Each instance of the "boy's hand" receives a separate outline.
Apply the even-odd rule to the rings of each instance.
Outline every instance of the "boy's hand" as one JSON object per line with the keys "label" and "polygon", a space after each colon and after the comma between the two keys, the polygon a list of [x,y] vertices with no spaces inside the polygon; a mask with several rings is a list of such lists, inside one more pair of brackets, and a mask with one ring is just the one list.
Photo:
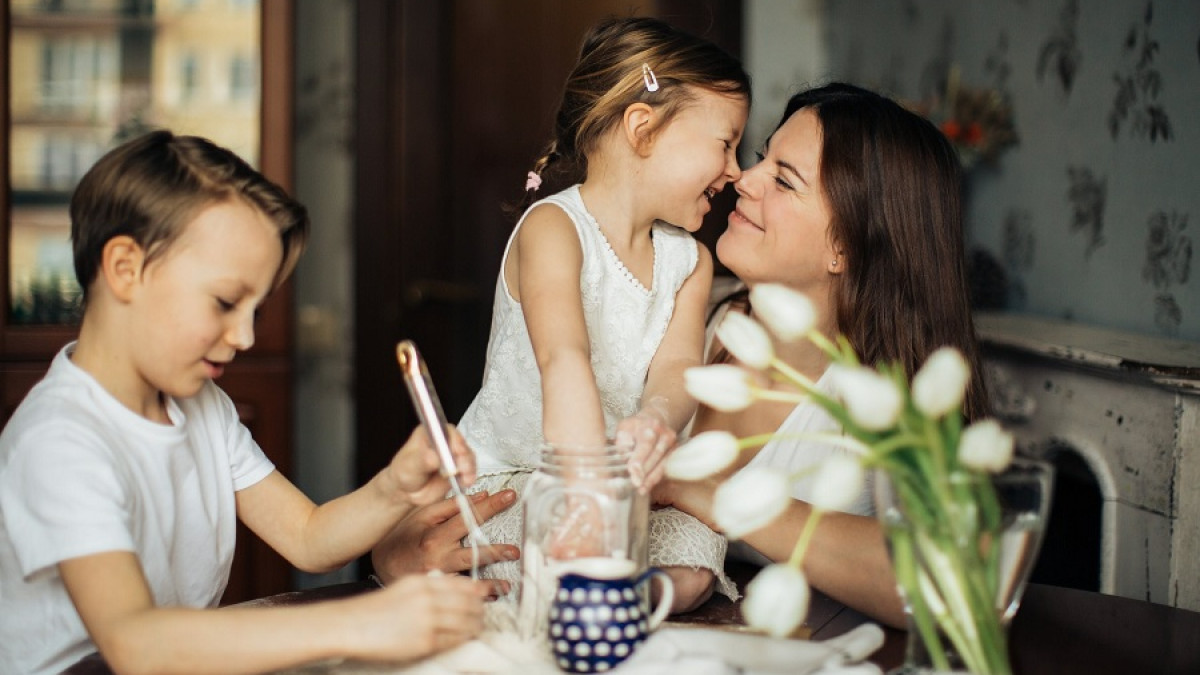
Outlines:
{"label": "boy's hand", "polygon": [[619,422],[616,428],[615,441],[618,446],[631,448],[633,452],[629,462],[629,468],[632,480],[643,494],[648,493],[663,477],[665,470],[665,459],[670,449],[675,445],[677,433],[666,423],[666,414],[651,405],[644,408],[634,415]]}
{"label": "boy's hand", "polygon": [[[444,498],[449,488],[449,482],[441,472],[442,466],[440,458],[424,426],[418,426],[394,457],[387,470],[394,487],[407,501],[419,506],[427,505]],[[473,453],[455,427],[451,425],[446,429],[451,451],[457,465],[460,485],[464,487],[471,484],[475,478],[475,459]]]}
{"label": "boy's hand", "polygon": [[478,635],[484,628],[484,599],[489,593],[489,586],[461,575],[409,575],[379,591],[369,593],[347,600],[342,614],[351,622],[350,626],[358,644],[350,651],[354,657],[374,661],[412,661],[457,646]]}

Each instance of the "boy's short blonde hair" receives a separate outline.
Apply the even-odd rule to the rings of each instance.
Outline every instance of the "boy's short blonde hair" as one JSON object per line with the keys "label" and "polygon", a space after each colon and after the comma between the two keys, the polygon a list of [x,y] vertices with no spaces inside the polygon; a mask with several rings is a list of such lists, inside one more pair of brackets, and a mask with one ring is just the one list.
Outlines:
{"label": "boy's short blonde hair", "polygon": [[266,216],[278,229],[283,251],[282,262],[274,280],[276,287],[290,276],[307,241],[309,220],[305,207],[235,154],[201,137],[176,135],[159,129],[129,141],[108,152],[83,176],[71,199],[70,212],[75,272],[86,302],[90,286],[97,277],[105,245],[115,236],[131,236],[146,252],[145,265],[162,256],[199,212],[214,204],[237,198]]}

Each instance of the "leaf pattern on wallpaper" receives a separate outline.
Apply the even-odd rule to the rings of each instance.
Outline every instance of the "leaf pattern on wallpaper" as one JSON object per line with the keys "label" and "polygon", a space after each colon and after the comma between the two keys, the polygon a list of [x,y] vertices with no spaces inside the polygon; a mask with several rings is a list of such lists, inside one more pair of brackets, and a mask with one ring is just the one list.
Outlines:
{"label": "leaf pattern on wallpaper", "polygon": [[1155,299],[1155,324],[1169,334],[1176,334],[1182,321],[1182,311],[1169,289],[1173,285],[1185,284],[1188,280],[1193,249],[1190,236],[1184,233],[1188,223],[1188,215],[1175,212],[1155,211],[1147,221],[1146,255],[1141,276],[1159,291]]}
{"label": "leaf pattern on wallpaper", "polygon": [[937,51],[926,64],[922,70],[919,81],[918,100],[935,100],[946,92],[946,86],[951,67],[954,62],[953,55],[954,51],[955,35],[953,23],[949,17],[945,17],[941,29],[941,34],[937,41],[938,47]]}
{"label": "leaf pattern on wallpaper", "polygon": [[1169,335],[1178,335],[1179,327],[1182,322],[1182,311],[1172,294],[1165,293],[1155,296],[1155,324]]}
{"label": "leaf pattern on wallpaper", "polygon": [[1032,225],[1032,215],[1028,209],[1014,207],[1009,209],[1005,215],[1003,227],[1003,261],[1008,274],[1008,298],[1012,307],[1018,308],[1026,305],[1027,293],[1023,279],[1024,273],[1031,269],[1033,265],[1036,246],[1035,230]]}
{"label": "leaf pattern on wallpaper", "polygon": [[1141,23],[1132,25],[1126,35],[1122,48],[1124,58],[1132,64],[1127,70],[1115,72],[1113,76],[1116,88],[1112,106],[1108,116],[1108,126],[1111,137],[1116,140],[1127,123],[1130,135],[1135,138],[1148,139],[1152,142],[1159,140],[1171,140],[1173,136],[1169,115],[1158,99],[1163,87],[1162,74],[1155,66],[1160,44],[1149,34],[1153,16],[1153,2],[1147,4]]}
{"label": "leaf pattern on wallpaper", "polygon": [[991,88],[1001,92],[1006,100],[1012,100],[1008,88],[1008,83],[1012,68],[1009,56],[1009,39],[1006,31],[1001,31],[997,39],[996,43],[986,56],[984,64],[984,71],[990,81]]}
{"label": "leaf pattern on wallpaper", "polygon": [[1107,192],[1106,178],[1098,177],[1087,167],[1068,167],[1067,171],[1070,184],[1067,197],[1072,207],[1073,216],[1070,228],[1071,233],[1083,231],[1087,237],[1085,248],[1085,258],[1089,258],[1096,248],[1105,243],[1103,232]]}
{"label": "leaf pattern on wallpaper", "polygon": [[1161,291],[1172,285],[1187,283],[1190,272],[1190,264],[1193,252],[1191,238],[1184,232],[1188,224],[1188,215],[1175,212],[1156,211],[1147,221],[1146,256],[1142,272],[1142,278]]}
{"label": "leaf pattern on wallpaper", "polygon": [[1058,23],[1040,49],[1036,69],[1037,78],[1039,82],[1044,80],[1048,73],[1061,85],[1063,90],[1069,94],[1073,86],[1082,58],[1082,53],[1079,47],[1077,29],[1079,9],[1077,0],[1067,0],[1059,14]]}

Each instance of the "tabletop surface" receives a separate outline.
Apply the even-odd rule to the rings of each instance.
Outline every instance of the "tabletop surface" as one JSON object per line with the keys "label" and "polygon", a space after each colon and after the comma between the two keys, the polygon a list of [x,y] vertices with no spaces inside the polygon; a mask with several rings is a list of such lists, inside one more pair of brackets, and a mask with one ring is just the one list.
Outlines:
{"label": "tabletop surface", "polygon": [[[1091,592],[1030,583],[1010,631],[1010,651],[1015,674],[1022,675],[1085,673],[1092,675],[1143,673],[1200,673],[1200,613],[1142,601]],[[818,592],[814,592],[805,629],[808,639],[823,640],[841,635],[871,619]],[[281,606],[318,602],[370,591],[375,584],[363,581],[281,594],[247,602],[241,606]],[[671,617],[666,623],[723,627],[744,625],[738,604],[716,594],[705,605],[690,613]],[[906,632],[885,627],[885,644],[868,659],[886,671],[903,663]],[[110,671],[99,657],[90,657],[65,672],[74,675],[109,675]],[[754,574],[752,569],[734,565],[729,573],[742,585]]]}

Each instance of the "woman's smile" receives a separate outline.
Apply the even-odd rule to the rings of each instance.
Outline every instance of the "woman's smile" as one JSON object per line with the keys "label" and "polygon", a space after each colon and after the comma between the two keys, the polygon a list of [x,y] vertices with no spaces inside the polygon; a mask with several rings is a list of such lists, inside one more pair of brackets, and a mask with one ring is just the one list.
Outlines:
{"label": "woman's smile", "polygon": [[761,231],[766,230],[758,224],[748,218],[739,207],[732,211],[728,218],[728,223],[730,227],[748,227]]}

